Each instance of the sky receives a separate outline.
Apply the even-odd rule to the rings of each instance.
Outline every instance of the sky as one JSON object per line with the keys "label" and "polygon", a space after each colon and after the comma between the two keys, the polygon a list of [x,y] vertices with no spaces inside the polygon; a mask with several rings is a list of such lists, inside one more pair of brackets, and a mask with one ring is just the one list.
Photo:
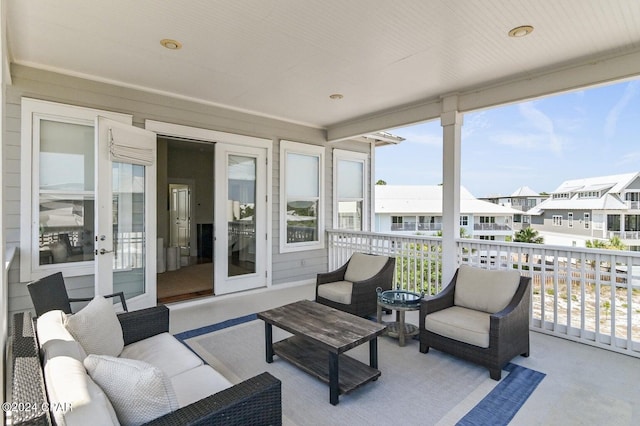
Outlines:
{"label": "sky", "polygon": [[[551,192],[566,180],[636,172],[640,172],[640,78],[611,85],[577,91],[486,110],[464,114],[462,130],[461,165],[461,183],[475,196],[508,195],[526,185],[536,192]],[[442,183],[442,129],[438,120],[402,128],[390,129],[390,133],[406,138],[401,144],[376,148],[375,180],[383,180],[390,185],[434,185]]]}

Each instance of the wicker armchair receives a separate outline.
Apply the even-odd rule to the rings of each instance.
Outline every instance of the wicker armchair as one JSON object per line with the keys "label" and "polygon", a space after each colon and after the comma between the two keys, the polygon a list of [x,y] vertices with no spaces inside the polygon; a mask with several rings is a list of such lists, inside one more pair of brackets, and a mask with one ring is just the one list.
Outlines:
{"label": "wicker armchair", "polygon": [[[40,316],[45,313],[52,310],[61,310],[68,314],[72,314],[71,303],[76,302],[90,302],[94,297],[82,298],[70,298],[67,292],[62,272],[58,272],[34,281],[27,285],[29,293],[37,315]],[[127,307],[125,297],[123,292],[118,292],[113,294],[105,295],[108,298],[119,297],[122,308],[126,313]]]}
{"label": "wicker armchair", "polygon": [[[431,347],[489,368],[491,379],[500,380],[502,368],[513,358],[518,355],[528,357],[530,352],[529,331],[529,315],[531,300],[530,289],[531,277],[521,277],[517,271],[490,271],[463,265],[458,270],[449,285],[436,296],[424,299],[421,303],[419,325],[420,352],[427,353]],[[463,286],[467,294],[461,294]]]}
{"label": "wicker armchair", "polygon": [[395,266],[395,258],[391,257],[365,254],[361,253],[354,253],[347,263],[340,268],[332,272],[318,274],[316,285],[316,302],[362,317],[375,314],[377,310],[377,294],[376,289],[388,290],[392,289]]}
{"label": "wicker armchair", "polygon": [[[151,421],[147,425],[268,425],[282,425],[281,382],[268,373],[264,372],[226,389]],[[29,312],[22,312],[14,315],[12,333],[12,358],[13,366],[12,389],[12,406],[23,408],[12,412],[12,425],[52,425],[52,417],[48,409],[48,402],[35,325]],[[118,314],[123,332],[124,343],[129,344],[169,330],[169,310],[164,306],[160,305],[156,307]]]}

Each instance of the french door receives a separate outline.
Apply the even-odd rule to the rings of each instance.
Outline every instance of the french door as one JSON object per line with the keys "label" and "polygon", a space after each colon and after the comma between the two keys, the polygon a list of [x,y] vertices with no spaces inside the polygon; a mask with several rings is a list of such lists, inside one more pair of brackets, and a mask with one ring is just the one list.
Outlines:
{"label": "french door", "polygon": [[99,116],[96,121],[97,149],[96,157],[95,260],[96,294],[108,294],[121,291],[125,293],[129,310],[156,306],[156,133],[104,118]]}
{"label": "french door", "polygon": [[261,148],[235,145],[217,142],[215,146],[215,229],[214,234],[215,294],[222,294],[267,286],[267,245],[269,241],[267,230],[267,149]]}

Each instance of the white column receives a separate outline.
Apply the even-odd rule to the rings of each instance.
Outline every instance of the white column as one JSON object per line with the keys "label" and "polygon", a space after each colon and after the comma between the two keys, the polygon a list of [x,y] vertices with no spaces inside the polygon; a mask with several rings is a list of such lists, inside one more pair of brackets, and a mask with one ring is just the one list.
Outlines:
{"label": "white column", "polygon": [[452,278],[458,266],[457,261],[457,250],[456,241],[459,237],[461,169],[461,128],[463,120],[462,114],[457,111],[457,96],[451,96],[443,99],[443,111],[441,115],[441,124],[443,128],[443,205],[442,220],[443,224],[442,251],[442,282],[446,286]]}

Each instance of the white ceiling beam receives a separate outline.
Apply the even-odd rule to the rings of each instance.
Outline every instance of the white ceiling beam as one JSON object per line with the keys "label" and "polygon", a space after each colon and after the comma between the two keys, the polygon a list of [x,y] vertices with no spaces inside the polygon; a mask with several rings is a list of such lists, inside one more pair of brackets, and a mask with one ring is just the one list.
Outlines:
{"label": "white ceiling beam", "polygon": [[[468,112],[560,93],[632,78],[640,75],[640,50],[622,55],[593,59],[559,69],[544,72],[510,81],[498,83],[490,86],[465,91],[458,94],[458,112]],[[381,131],[410,125],[439,118],[442,111],[441,99],[438,99],[392,109],[332,126],[327,129],[327,138],[330,143]]]}

